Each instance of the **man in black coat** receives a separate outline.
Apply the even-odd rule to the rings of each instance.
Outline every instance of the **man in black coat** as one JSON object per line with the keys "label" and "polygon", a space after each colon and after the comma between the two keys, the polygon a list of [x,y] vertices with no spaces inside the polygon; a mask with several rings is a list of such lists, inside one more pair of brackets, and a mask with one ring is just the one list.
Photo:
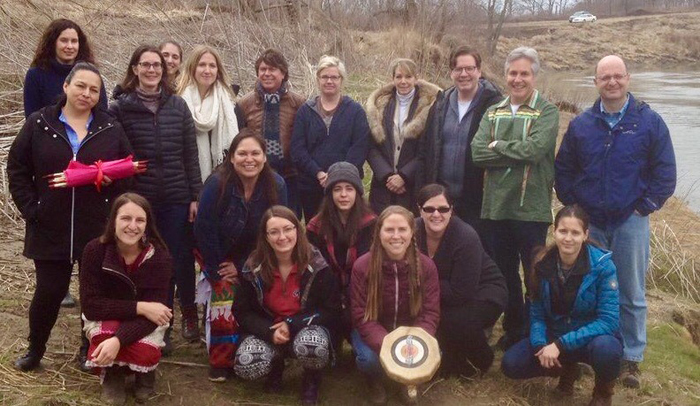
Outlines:
{"label": "man in black coat", "polygon": [[454,211],[462,219],[476,229],[487,252],[492,253],[491,247],[481,224],[480,218],[483,190],[483,169],[474,166],[471,159],[471,142],[477,130],[482,117],[488,107],[502,100],[502,95],[495,85],[481,77],[481,57],[478,52],[463,45],[452,52],[449,63],[454,86],[438,94],[437,100],[432,107],[419,151],[420,171],[417,181],[423,185],[431,183],[440,183],[447,187],[455,203]]}

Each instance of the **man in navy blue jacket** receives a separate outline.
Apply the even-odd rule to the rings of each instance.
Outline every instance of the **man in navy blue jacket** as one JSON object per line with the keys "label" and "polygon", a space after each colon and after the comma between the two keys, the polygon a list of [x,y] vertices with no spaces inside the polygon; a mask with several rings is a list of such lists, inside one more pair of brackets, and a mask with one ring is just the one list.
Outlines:
{"label": "man in navy blue jacket", "polygon": [[591,220],[590,237],[612,251],[620,286],[620,323],[624,346],[621,380],[625,386],[637,388],[640,384],[639,364],[642,360],[646,344],[645,276],[649,261],[649,214],[660,209],[676,188],[676,168],[674,152],[669,131],[662,118],[645,103],[637,100],[627,90],[631,79],[624,62],[619,56],[609,55],[600,60],[596,67],[594,82],[600,96],[593,106],[570,122],[555,162],[555,186],[558,198],[566,205],[577,203],[589,213]]}

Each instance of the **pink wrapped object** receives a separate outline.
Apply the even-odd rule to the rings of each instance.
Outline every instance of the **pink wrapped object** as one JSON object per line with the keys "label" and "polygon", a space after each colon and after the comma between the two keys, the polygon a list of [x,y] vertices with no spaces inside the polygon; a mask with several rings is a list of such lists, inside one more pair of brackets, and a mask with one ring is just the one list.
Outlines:
{"label": "pink wrapped object", "polygon": [[133,161],[133,157],[131,155],[122,159],[112,161],[104,162],[100,160],[91,165],[86,165],[76,161],[71,161],[66,169],[62,172],[52,174],[46,176],[49,180],[49,186],[52,188],[59,188],[72,187],[95,184],[99,193],[105,177],[114,180],[130,177],[136,174],[145,172],[147,167],[147,161]]}

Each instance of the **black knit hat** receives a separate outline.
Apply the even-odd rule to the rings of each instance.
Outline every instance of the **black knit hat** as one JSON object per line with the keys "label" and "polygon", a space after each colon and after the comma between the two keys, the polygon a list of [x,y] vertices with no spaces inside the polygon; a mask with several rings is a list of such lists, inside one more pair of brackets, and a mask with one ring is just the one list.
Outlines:
{"label": "black knit hat", "polygon": [[327,180],[324,192],[327,194],[331,193],[333,186],[339,182],[347,182],[353,185],[359,194],[363,195],[364,191],[362,181],[359,175],[359,172],[356,166],[350,163],[344,161],[338,162],[331,165],[327,173]]}

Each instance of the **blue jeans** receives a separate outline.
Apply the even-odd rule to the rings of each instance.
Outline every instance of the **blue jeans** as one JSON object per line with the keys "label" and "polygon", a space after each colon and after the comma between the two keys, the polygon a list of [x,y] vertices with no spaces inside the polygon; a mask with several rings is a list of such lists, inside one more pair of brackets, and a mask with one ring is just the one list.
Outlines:
{"label": "blue jeans", "polygon": [[351,343],[356,356],[356,364],[359,371],[363,374],[373,378],[378,378],[383,376],[384,372],[377,354],[363,341],[358,331],[355,328],[351,333]]}
{"label": "blue jeans", "polygon": [[195,295],[195,274],[193,248],[192,225],[188,222],[189,204],[165,205],[153,206],[153,210],[157,229],[167,246],[173,261],[173,272],[167,305],[173,309],[175,285],[177,285],[178,297],[182,306],[194,305]]}
{"label": "blue jeans", "polygon": [[641,216],[633,213],[625,222],[618,226],[603,230],[593,225],[590,226],[590,238],[599,243],[605,248],[612,251],[612,259],[616,267],[620,291],[620,328],[624,345],[623,359],[641,363],[646,345],[646,325],[647,307],[645,297],[645,278],[649,263],[650,249],[650,232],[648,216]]}
{"label": "blue jeans", "polygon": [[[596,374],[596,381],[609,382],[617,378],[620,371],[620,362],[622,354],[622,344],[617,337],[610,335],[602,335],[594,338],[585,346],[573,351],[561,353],[558,359],[562,365],[581,362],[591,365]],[[528,379],[543,376],[557,377],[562,373],[560,368],[545,368],[541,366],[538,358],[534,356],[535,352],[528,338],[522,340],[507,350],[502,359],[501,369],[506,376],[512,379]]]}

